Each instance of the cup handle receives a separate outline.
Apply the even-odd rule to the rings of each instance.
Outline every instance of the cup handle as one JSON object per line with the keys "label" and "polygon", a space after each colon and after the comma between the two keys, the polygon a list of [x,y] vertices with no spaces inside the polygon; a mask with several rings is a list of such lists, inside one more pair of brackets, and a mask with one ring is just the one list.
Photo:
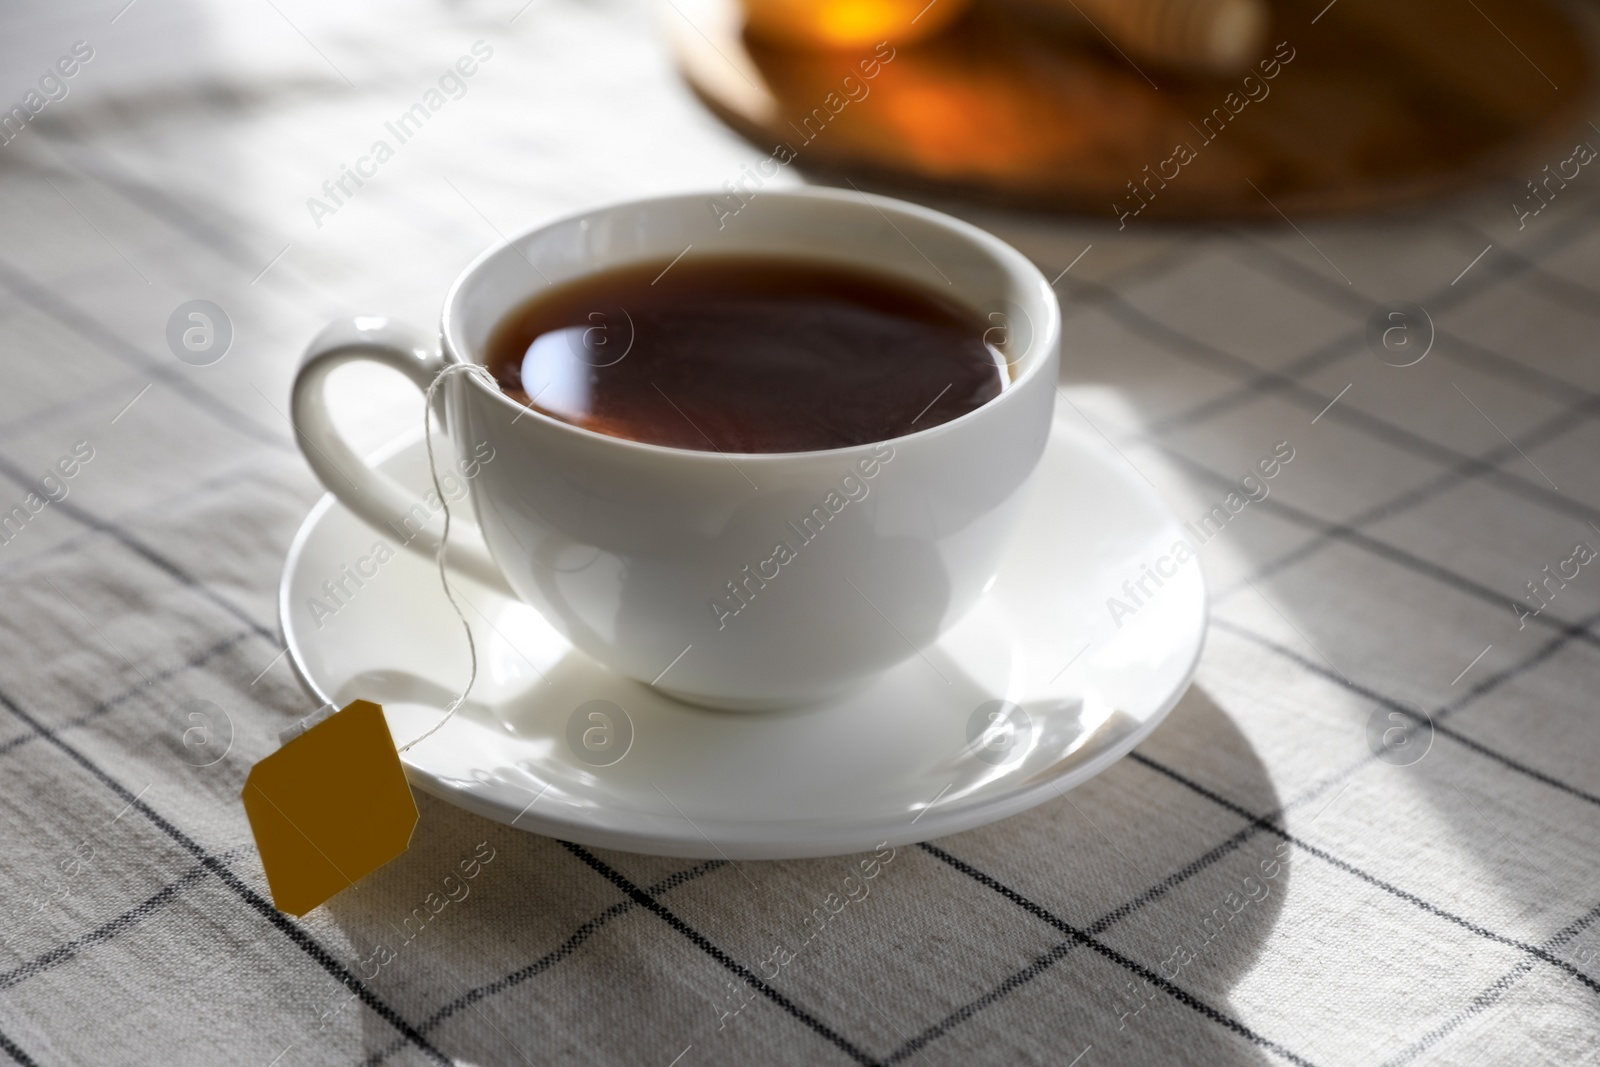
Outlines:
{"label": "cup handle", "polygon": [[[309,345],[292,387],[291,417],[301,451],[320,482],[348,508],[380,532],[402,537],[402,544],[432,560],[441,540],[428,521],[434,516],[426,504],[391,477],[373,468],[353,451],[338,432],[330,416],[325,397],[326,376],[345,363],[367,360],[398,370],[425,392],[445,364],[436,335],[384,318],[364,317],[336,321],[323,329]],[[517,598],[487,551],[477,527],[451,513],[452,533],[445,558],[448,566],[511,598]]]}

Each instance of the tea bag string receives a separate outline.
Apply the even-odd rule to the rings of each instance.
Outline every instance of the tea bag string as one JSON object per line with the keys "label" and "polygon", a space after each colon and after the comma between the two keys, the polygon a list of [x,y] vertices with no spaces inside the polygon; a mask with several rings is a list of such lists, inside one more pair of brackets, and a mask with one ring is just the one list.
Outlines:
{"label": "tea bag string", "polygon": [[493,380],[486,369],[475,364],[461,363],[447,365],[439,371],[425,392],[423,429],[430,474],[434,491],[443,511],[443,530],[435,556],[441,586],[465,633],[470,659],[470,674],[465,688],[447,707],[442,718],[422,734],[397,749],[401,754],[428,738],[448,723],[473,690],[479,670],[473,633],[458,603],[448,580],[445,559],[451,523],[449,503],[442,489],[436,465],[431,428],[435,397],[443,382],[453,374],[475,372],[493,385]]}

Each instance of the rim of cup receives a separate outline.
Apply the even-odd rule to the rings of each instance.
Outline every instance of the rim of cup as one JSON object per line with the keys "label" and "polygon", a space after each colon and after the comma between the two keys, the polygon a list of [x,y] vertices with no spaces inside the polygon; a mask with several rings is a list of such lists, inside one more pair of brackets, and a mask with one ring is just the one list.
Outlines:
{"label": "rim of cup", "polygon": [[[1023,369],[994,398],[953,419],[921,430],[863,443],[832,448],[782,452],[731,452],[682,448],[609,435],[568,422],[517,401],[475,374],[466,374],[467,386],[488,393],[511,413],[524,413],[545,425],[619,448],[717,463],[734,456],[744,462],[768,462],[854,453],[880,444],[932,439],[1009,405],[1023,386],[1042,374],[1050,345],[1059,345],[1060,308],[1052,288],[1034,263],[1011,245],[979,227],[939,211],[890,197],[821,187],[763,191],[761,199],[845,203],[888,216],[892,213],[939,227],[978,247],[1024,287],[1035,289],[1044,313],[1042,325],[1036,324]],[[703,202],[708,197],[722,196],[720,191],[703,191],[617,201],[585,209],[531,226],[483,250],[459,273],[446,294],[441,321],[441,352],[446,365],[469,362],[481,367],[485,363],[459,354],[468,348],[462,335],[463,303],[481,271],[498,256],[542,232],[606,214],[622,207],[639,208]],[[958,296],[956,301],[977,314],[981,310]],[[789,257],[803,261],[804,254]]]}

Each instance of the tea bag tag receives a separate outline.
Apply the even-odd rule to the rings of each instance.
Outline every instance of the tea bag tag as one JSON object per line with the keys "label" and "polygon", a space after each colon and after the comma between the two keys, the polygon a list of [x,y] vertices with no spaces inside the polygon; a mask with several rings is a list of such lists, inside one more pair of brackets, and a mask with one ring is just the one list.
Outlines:
{"label": "tea bag tag", "polygon": [[254,764],[241,794],[276,908],[300,917],[405,852],[419,817],[397,750],[379,704],[357,699],[331,715],[326,707],[308,717],[304,730],[287,739],[280,749]]}
{"label": "tea bag tag", "polygon": [[472,691],[479,670],[473,634],[449,584],[444,561],[451,525],[450,510],[437,473],[431,429],[435,395],[447,377],[459,373],[488,374],[475,364],[451,364],[441,369],[426,390],[423,405],[423,432],[433,490],[443,510],[444,527],[435,555],[442,590],[462,625],[472,666],[465,688],[447,707],[439,722],[398,748],[390,733],[380,705],[359,698],[337,711],[328,703],[280,732],[280,748],[253,766],[241,794],[276,908],[300,917],[407,851],[419,815],[399,755],[430,737],[451,720]]}

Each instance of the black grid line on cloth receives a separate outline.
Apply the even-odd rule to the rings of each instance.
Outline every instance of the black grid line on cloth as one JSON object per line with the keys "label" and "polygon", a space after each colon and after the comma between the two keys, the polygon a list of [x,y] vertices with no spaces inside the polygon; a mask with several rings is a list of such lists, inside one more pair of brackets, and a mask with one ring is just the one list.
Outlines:
{"label": "black grid line on cloth", "polygon": [[[1346,679],[1294,651],[1249,630],[1221,620],[1213,620],[1212,625],[1250,640],[1325,680],[1393,710],[1408,710],[1406,706],[1372,689]],[[1485,680],[1454,703],[1436,712],[1432,719],[1435,724],[1544,662],[1568,643],[1569,635],[1563,634],[1553,638],[1523,661]],[[1600,805],[1600,797],[1593,797],[1567,784],[1510,759],[1446,726],[1442,731],[1447,736],[1517,773],[1528,775],[1541,783]],[[1372,763],[1376,757],[1368,753],[1344,769],[1322,779],[1309,789],[1262,816],[1266,820],[1279,819],[1288,812],[1306,805]],[[1249,836],[1261,828],[1250,824],[1240,833]],[[1600,622],[1600,611],[1588,619],[1589,624]]]}
{"label": "black grid line on cloth", "polygon": [[[1600,797],[1511,758],[1441,723],[1461,704],[1431,716],[1432,728],[1437,735],[1446,737],[1513,771],[1588,803],[1600,805]],[[1362,696],[1379,702],[1388,709],[1399,712],[1416,722],[1416,715],[1403,704],[1367,688],[1351,682],[1296,652],[1248,629],[1220,620],[1213,620],[1212,625],[1251,640],[1268,650],[1331,682],[1343,685]],[[1553,641],[1536,655],[1538,662],[1548,659],[1560,645]],[[1538,664],[1529,663],[1524,669],[1504,672],[1503,683],[1533,668]],[[1588,632],[1576,623],[1571,628],[1574,634]],[[1361,765],[1377,759],[1375,754],[1362,759]],[[1556,641],[1565,643],[1565,635]]]}
{"label": "black grid line on cloth", "polygon": [[[257,621],[242,609],[211,589],[209,585],[194,577],[176,563],[112,521],[100,518],[68,498],[52,505],[83,526],[107,535],[183,586],[246,625],[255,633],[273,643],[276,639],[275,632]],[[31,486],[30,479],[7,457],[0,452],[0,473],[22,486]]]}
{"label": "black grid line on cloth", "polygon": [[0,991],[9,989],[75,958],[85,949],[114,940],[119,935],[155,915],[210,873],[204,865],[196,865],[176,880],[167,884],[145,899],[112,919],[75,938],[71,939],[19,966],[0,974]]}
{"label": "black grid line on cloth", "polygon": [[356,995],[377,1015],[407,1037],[410,1042],[436,1062],[449,1067],[451,1062],[394,1009],[379,997],[304,929],[243,882],[227,865],[211,854],[175,825],[119,783],[92,760],[54,734],[46,734],[41,723],[1,690],[0,704],[33,729],[65,756],[99,781],[217,876],[232,893],[278,930],[328,974]]}
{"label": "black grid line on cloth", "polygon": [[[1213,625],[1251,640],[1322,679],[1415,719],[1407,706],[1364,686],[1341,677],[1294,651],[1244,628],[1214,620]],[[1536,667],[1565,646],[1568,637],[1558,636],[1517,665],[1492,677],[1454,703],[1435,713],[1432,720],[1435,724],[1455,711],[1471,704],[1499,686]],[[1526,775],[1546,785],[1584,800],[1600,804],[1600,797],[1593,797],[1533,768],[1528,767],[1470,739],[1452,729],[1435,726],[1435,730],[1512,771]],[[1262,816],[1266,820],[1280,819],[1289,812],[1305,806],[1346,781],[1374,762],[1376,756],[1369,754],[1318,781],[1307,790]],[[1241,833],[1247,836],[1256,832],[1260,827],[1248,826]],[[1599,611],[1590,620],[1600,622]]]}
{"label": "black grid line on cloth", "polygon": [[[1438,338],[1449,343],[1441,352],[1448,360],[1504,379],[1531,392],[1541,393],[1555,400],[1565,400],[1576,394],[1592,397],[1600,396],[1596,391],[1450,331],[1441,329],[1437,333]],[[1600,291],[1596,291],[1592,298],[1600,305]]]}
{"label": "black grid line on cloth", "polygon": [[[1520,435],[1523,444],[1532,446],[1554,439],[1579,421],[1591,420],[1600,410],[1600,393],[1441,329],[1435,336],[1466,357],[1446,349],[1441,357],[1496,375],[1518,385],[1563,400],[1575,395],[1583,398],[1551,419]],[[1480,474],[1492,473],[1481,465],[1488,463],[1496,474],[1504,474],[1498,464],[1518,449],[1512,445],[1502,445],[1479,457],[1465,459],[1436,479],[1349,519],[1340,528],[1357,528],[1390,518]],[[1275,250],[1257,245],[1257,250],[1273,259],[1274,266],[1289,275],[1310,279],[1301,287],[1310,295],[1336,307],[1344,307],[1350,295],[1333,283]],[[1257,580],[1305,559],[1342,537],[1338,534],[1324,534],[1259,568],[1252,577]],[[1595,518],[1595,511],[1558,493],[1550,494],[1538,485],[1539,497],[1535,502],[1588,522]],[[1524,258],[1507,252],[1515,271],[1507,270],[1500,274],[1525,273],[1536,265]],[[1569,282],[1571,289],[1586,294],[1592,307],[1600,305],[1600,293]],[[1493,285],[1509,279],[1489,273],[1484,278],[1493,277]],[[1221,594],[1225,598],[1243,587],[1237,586]],[[1460,300],[1437,300],[1446,306]],[[1577,233],[1588,233],[1585,229],[1573,228]]]}
{"label": "black grid line on cloth", "polygon": [[[1436,341],[1448,342],[1442,357],[1496,375],[1521,387],[1564,401],[1575,394],[1591,397],[1600,396],[1592,390],[1443,328],[1435,328]],[[1423,298],[1435,307],[1447,309],[1469,301],[1483,291],[1533,272],[1559,282],[1573,299],[1576,307],[1592,316],[1600,315],[1600,290],[1544,272],[1534,260],[1504,248],[1486,264],[1484,274],[1462,294],[1447,286],[1443,291]],[[1289,279],[1306,295],[1336,309],[1350,310],[1351,295],[1342,287],[1273,248],[1252,242],[1248,247],[1263,259],[1270,259],[1273,276]],[[1585,224],[1557,234],[1557,239],[1545,242],[1545,254],[1551,254],[1591,233],[1600,217],[1600,211],[1589,211],[1584,217]]]}
{"label": "black grid line on cloth", "polygon": [[[1241,390],[1153,423],[1130,440],[1150,440],[1170,434],[1171,430],[1213,418],[1222,411],[1265,395],[1290,389],[1302,390],[1297,403],[1305,410],[1325,411],[1326,398],[1298,382],[1300,377],[1333,364],[1362,348],[1362,333],[1353,333],[1329,343],[1281,371],[1256,371]],[[1329,418],[1376,440],[1449,467],[1471,467],[1472,459],[1368,414],[1345,411]],[[1558,511],[1577,507],[1560,493],[1551,493],[1544,486],[1495,467],[1491,470],[1477,470],[1516,491]],[[1470,346],[1487,370],[1523,385],[1523,378],[1537,373],[1511,358],[1489,353],[1481,346]],[[1175,340],[1223,354],[1164,325],[1157,343],[1194,363],[1191,351],[1169,343]],[[1543,387],[1563,386],[1562,401],[1574,394],[1595,395],[1547,374],[1541,374]],[[1595,518],[1593,509],[1582,509],[1577,512],[1579,518]],[[1390,437],[1390,429],[1412,439],[1408,442]],[[1490,286],[1490,274],[1477,284]],[[1117,299],[1113,293],[1107,293],[1107,299]],[[1372,432],[1380,425],[1383,432]]]}
{"label": "black grid line on cloth", "polygon": [[[1525,274],[1530,282],[1537,282],[1542,294],[1553,302],[1590,317],[1600,316],[1600,309],[1596,306],[1597,294],[1593,288],[1549,271],[1539,264],[1528,262],[1524,267]],[[1511,257],[1522,258],[1514,251],[1507,249],[1504,254]]]}
{"label": "black grid line on cloth", "polygon": [[1075,943],[1083,945],[1161,989],[1174,999],[1254,1045],[1275,1053],[1300,1067],[1313,1067],[1310,1061],[1208,1004],[1193,994],[1107,945],[1091,934],[1063,920],[1048,909],[939,847],[929,843],[920,843],[918,847],[975,881],[1012,902],[1023,910],[1068,936]]}
{"label": "black grid line on cloth", "polygon": [[0,757],[29,742],[47,736],[52,736],[84,726],[119,706],[150,687],[196,669],[255,635],[253,631],[242,631],[217,642],[191,657],[185,662],[152,675],[148,682],[142,682],[98,703],[87,712],[57,727],[25,733],[0,744]]}
{"label": "black grid line on cloth", "polygon": [[[496,995],[548,971],[571,956],[592,936],[611,921],[635,909],[638,903],[630,897],[610,906],[583,923],[559,946],[538,959],[493,981],[467,990],[455,1000],[434,1011],[418,1027],[419,1032],[427,1034],[451,1017],[480,1001]],[[727,861],[711,860],[675,873],[643,890],[645,894],[654,898],[727,865]],[[363,1063],[368,1067],[376,1067],[393,1054],[405,1046],[404,1041],[398,1041],[368,1057]]]}
{"label": "black grid line on cloth", "polygon": [[[1276,371],[1267,371],[1248,363],[1251,372],[1244,385],[1147,424],[1135,440],[1163,435],[1171,429],[1208,419],[1213,415],[1272,392],[1276,383],[1289,379],[1296,379],[1341,361],[1358,350],[1364,342],[1361,332],[1352,332],[1325,341]],[[1074,281],[1068,305],[1062,308],[1063,323],[1070,317],[1067,306],[1106,309],[1106,305],[1123,300],[1118,287],[1142,284],[1169,273],[1188,262],[1195,249],[1193,243],[1187,243],[1153,260],[1093,282]],[[1063,366],[1070,378],[1069,356],[1063,352]],[[1221,227],[1212,227],[1217,234],[1225,232]]]}
{"label": "black grid line on cloth", "polygon": [[[1345,541],[1501,608],[1509,601],[1500,594],[1434,563],[1397,548],[1356,529],[1354,522],[1330,523],[1284,504],[1281,500],[1268,499],[1261,502],[1267,508],[1314,530],[1318,538],[1325,543]],[[1582,519],[1600,518],[1600,511],[1571,501],[1564,496],[1487,464],[1481,459],[1444,449],[1458,458],[1454,468],[1469,470],[1537,503]],[[1148,441],[1165,454],[1219,485],[1233,485],[1232,479],[1208,468],[1170,446],[1146,437]],[[1382,436],[1371,433],[1371,424],[1382,421],[1363,415],[1368,424],[1352,427],[1380,440]],[[1544,623],[1549,627],[1560,629],[1569,625],[1553,616]],[[1591,417],[1597,408],[1581,400],[1577,406]],[[1584,632],[1579,639],[1600,646],[1600,639]],[[1574,386],[1570,389],[1590,397],[1595,395]],[[1417,504],[1428,498],[1419,494],[1410,502]],[[1169,331],[1173,337],[1184,337],[1176,331]],[[1501,356],[1510,364],[1517,362]],[[1306,546],[1297,546],[1297,553]]]}
{"label": "black grid line on cloth", "polygon": [[[1450,354],[1448,348],[1440,349],[1445,358],[1494,374],[1520,386],[1563,401],[1576,393],[1593,396],[1594,392],[1543,369],[1498,352],[1436,324],[1435,338],[1460,351]],[[1595,316],[1600,305],[1600,290],[1544,273],[1535,261],[1504,248],[1486,263],[1487,272],[1462,294],[1450,289],[1421,298],[1437,308],[1447,309],[1467,302],[1489,289],[1534,272],[1558,281],[1588,305],[1579,309]],[[1352,296],[1341,287],[1273,248],[1253,242],[1248,248],[1261,258],[1271,260],[1272,276],[1285,279],[1306,295],[1338,310],[1367,310],[1363,300],[1356,309],[1351,308]],[[1548,242],[1547,254],[1553,253],[1592,232],[1593,224],[1562,232],[1557,240]],[[1600,220],[1600,212],[1593,212],[1595,219]]]}
{"label": "black grid line on cloth", "polygon": [[[1341,541],[1499,609],[1505,608],[1509,601],[1504,595],[1464,575],[1345,524],[1329,522],[1273,497],[1268,497],[1252,505],[1320,534],[1332,536]],[[1236,485],[1235,480],[1187,456],[1167,444],[1156,444],[1156,448],[1173,461],[1214,485]],[[1571,626],[1571,622],[1549,613],[1529,617],[1547,629],[1564,630]],[[1600,648],[1600,638],[1581,629],[1573,637]]]}
{"label": "black grid line on cloth", "polygon": [[[1068,282],[1073,295],[1091,299],[1123,326],[1181,358],[1244,383],[1239,390],[1248,399],[1265,391],[1310,390],[1286,371],[1267,369],[1171,326],[1135,305],[1114,288],[1097,282],[1071,278]],[[1316,360],[1326,358],[1325,353],[1351,335],[1318,345],[1299,359]]]}
{"label": "black grid line on cloth", "polygon": [[[1484,463],[1492,466],[1518,453],[1518,446],[1507,443],[1497,446],[1471,460],[1446,471],[1431,480],[1365,510],[1283,554],[1257,567],[1251,576],[1216,595],[1214,601],[1226,600],[1246,587],[1249,581],[1261,581],[1317,554],[1323,549],[1344,539],[1343,534],[1397,516],[1470,481],[1481,473]],[[1554,440],[1600,413],[1600,395],[1584,399],[1520,435],[1522,446],[1533,447]]]}
{"label": "black grid line on cloth", "polygon": [[821,1038],[829,1042],[856,1062],[871,1067],[877,1063],[874,1058],[758,976],[625,877],[581,846],[560,840],[562,846],[627,895],[630,899],[656,916],[717,963],[778,1006]]}
{"label": "black grid line on cloth", "polygon": [[[1454,1016],[1384,1063],[1383,1067],[1400,1067],[1432,1047],[1456,1029],[1494,1004],[1533,970],[1534,961],[1524,960],[1470,1000],[1467,1006]],[[1546,941],[1543,948],[1556,949],[1564,946],[1600,918],[1600,905],[1597,905]]]}
{"label": "black grid line on cloth", "polygon": [[[1364,348],[1364,330],[1356,330],[1332,340],[1275,371],[1264,371],[1253,365],[1244,385],[1237,391],[1213,398],[1149,424],[1146,430],[1151,436],[1162,436],[1184,426],[1206,421],[1228,410],[1275,391],[1281,385],[1340,362]],[[1274,276],[1337,310],[1359,314],[1370,311],[1375,306],[1275,249],[1247,238],[1241,247],[1274,258]],[[1445,286],[1418,301],[1442,309],[1466,302],[1489,288],[1521,275],[1534,260],[1490,257],[1489,263],[1456,286]],[[1554,231],[1534,244],[1546,257],[1587,236],[1600,219],[1600,212],[1588,211],[1575,218],[1570,226]],[[1098,296],[1098,300],[1122,299],[1109,289]],[[1172,330],[1173,335],[1183,337],[1180,331]]]}
{"label": "black grid line on cloth", "polygon": [[[1593,316],[1600,316],[1600,291],[1578,282],[1545,273],[1538,263],[1509,249],[1503,249],[1486,264],[1482,276],[1459,292],[1450,288],[1423,298],[1438,308],[1449,308],[1462,304],[1486,290],[1534,272],[1559,283],[1573,300],[1575,308]],[[1520,385],[1562,400],[1577,392],[1592,396],[1596,393],[1533,365],[1495,351],[1451,331],[1436,328],[1436,337],[1480,359],[1482,368]],[[1273,248],[1253,242],[1247,246],[1255,255],[1271,261],[1272,276],[1287,279],[1306,295],[1334,309],[1351,310],[1352,297],[1345,289]],[[1584,218],[1585,224],[1557,234],[1554,240],[1542,242],[1548,255],[1590,234],[1600,216],[1600,211],[1590,211]],[[1357,301],[1359,311],[1367,308],[1365,301]]]}
{"label": "black grid line on cloth", "polygon": [[[1244,381],[1234,390],[1201,401],[1190,408],[1178,410],[1145,425],[1143,433],[1152,437],[1163,436],[1177,429],[1210,420],[1223,413],[1262,396],[1270,395],[1282,386],[1340,362],[1361,350],[1364,345],[1364,331],[1354,330],[1332,337],[1272,371],[1213,348],[1139,311],[1146,321],[1159,323],[1162,331],[1150,338],[1159,347],[1186,358],[1186,351],[1172,348],[1172,338],[1216,353],[1229,361],[1226,366],[1203,364],[1208,368]],[[1107,308],[1108,314],[1115,318],[1117,308],[1138,311],[1113,285],[1102,282],[1083,282],[1072,296]],[[1336,310],[1351,312],[1358,309],[1346,306]],[[1362,300],[1359,311],[1369,310]]]}
{"label": "black grid line on cloth", "polygon": [[114,330],[77,305],[49,291],[10,263],[0,260],[0,285],[27,304],[123,364],[135,368],[161,382],[196,410],[244,438],[282,450],[289,447],[280,434],[274,433],[214,394],[197,386],[178,370],[153,361]]}
{"label": "black grid line on cloth", "polygon": [[[1471,457],[1447,445],[1442,445],[1387,420],[1348,405],[1329,406],[1331,398],[1283,372],[1259,372],[1255,365],[1168,327],[1113,294],[1105,300],[1108,307],[1119,309],[1119,319],[1140,323],[1139,332],[1152,336],[1171,352],[1207,368],[1232,373],[1238,378],[1241,363],[1275,385],[1273,392],[1304,411],[1325,416],[1378,442],[1446,468],[1476,461]],[[1582,519],[1600,519],[1600,510],[1577,503],[1548,487],[1501,468],[1487,468],[1480,475],[1525,498]],[[1162,428],[1150,437],[1164,436],[1168,430]]]}
{"label": "black grid line on cloth", "polygon": [[[1273,497],[1258,501],[1263,509],[1313,531],[1328,542],[1341,541],[1408,569],[1498,608],[1506,606],[1509,600],[1500,593],[1451,570],[1361,531],[1348,523],[1330,523]],[[1234,480],[1164,443],[1153,443],[1156,449],[1217,487],[1234,485]],[[1568,638],[1600,647],[1600,639],[1590,632],[1589,625],[1581,625],[1542,613],[1531,618]],[[1210,625],[1218,625],[1222,622],[1213,618]],[[1225,596],[1241,588],[1236,586]]]}
{"label": "black grid line on cloth", "polygon": [[[1443,357],[1497,375],[1520,386],[1563,401],[1575,393],[1593,396],[1594,392],[1547,371],[1496,351],[1436,324],[1435,340],[1448,343],[1441,351]],[[1533,273],[1559,282],[1578,309],[1592,316],[1600,313],[1600,290],[1543,272],[1536,262],[1505,248],[1486,264],[1486,272],[1465,295],[1449,290],[1423,298],[1436,308],[1446,309],[1466,303],[1483,291]],[[1349,310],[1350,293],[1271,247],[1255,244],[1250,247],[1261,258],[1270,260],[1274,277],[1286,278],[1307,296],[1335,309]],[[1585,218],[1589,225],[1573,227],[1571,231],[1562,233],[1559,240],[1548,242],[1547,254],[1555,252],[1579,238],[1588,236],[1594,227],[1591,219]],[[1600,212],[1589,213],[1600,219]]]}
{"label": "black grid line on cloth", "polygon": [[[1259,502],[1264,509],[1296,524],[1323,534],[1337,535],[1337,539],[1481,601],[1500,609],[1509,602],[1503,595],[1456,572],[1363,532],[1340,524],[1329,523],[1290,505],[1268,498]],[[1600,639],[1587,630],[1553,614],[1529,617],[1536,621],[1543,618],[1545,628],[1565,633],[1570,630],[1570,637],[1600,647]],[[1158,447],[1179,464],[1217,485],[1234,485],[1232,479],[1163,445]]]}
{"label": "black grid line on cloth", "polygon": [[1077,940],[1069,939],[1058,943],[1036,958],[1029,965],[1007,977],[997,986],[954,1011],[943,1019],[910,1038],[881,1061],[886,1067],[900,1063],[921,1052],[938,1039],[1047,971],[1079,945]]}
{"label": "black grid line on cloth", "polygon": [[1428,913],[1464,929],[1480,937],[1518,950],[1568,973],[1596,993],[1600,993],[1600,983],[1569,963],[1531,944],[1499,933],[1458,915],[1433,902],[1366,871],[1326,850],[1312,844],[1157,761],[1134,751],[1129,757],[1223,808],[1330,865]]}
{"label": "black grid line on cloth", "polygon": [[[1515,771],[1535,779],[1546,785],[1591,803],[1600,804],[1600,798],[1543,772],[1520,763],[1462,734],[1453,728],[1439,725],[1457,711],[1475,702],[1493,690],[1535,669],[1562,649],[1576,637],[1590,632],[1591,628],[1600,622],[1599,611],[1565,629],[1521,662],[1505,668],[1476,685],[1459,699],[1435,712],[1430,718],[1434,730]],[[1212,620],[1211,625],[1249,640],[1327,681],[1344,687],[1393,711],[1402,712],[1415,721],[1417,717],[1403,703],[1343,677],[1296,651],[1250,629],[1224,620]]]}
{"label": "black grid line on cloth", "polygon": [[[1344,541],[1501,608],[1508,602],[1504,596],[1465,577],[1356,529],[1358,522],[1331,523],[1277,500],[1270,498],[1259,502],[1264,508],[1311,530],[1324,542]],[[1218,486],[1232,486],[1235,480],[1200,463],[1168,444],[1142,434],[1131,439],[1143,441]],[[1516,478],[1524,488],[1536,490],[1535,502],[1549,506],[1554,501],[1559,510],[1578,510],[1579,517],[1600,516],[1600,511],[1573,503],[1566,498]],[[1457,453],[1459,459],[1455,469],[1466,469],[1478,474],[1504,474],[1481,458]],[[1591,416],[1600,408],[1600,394],[1589,394],[1573,410],[1557,416],[1554,422],[1571,417],[1581,408],[1584,415]],[[1543,624],[1550,628],[1565,629],[1569,624],[1552,615]],[[1600,640],[1585,632],[1575,636],[1600,647]],[[1387,503],[1391,504],[1419,490],[1409,490]],[[1436,485],[1452,471],[1446,470],[1431,485]],[[1418,494],[1412,503],[1420,503],[1428,497]]]}
{"label": "black grid line on cloth", "polygon": [[[1075,939],[1050,950],[982,995],[953,1011],[909,1040],[886,1059],[885,1064],[903,1060],[1046,971],[1079,944]],[[1107,912],[1088,926],[1085,932],[1092,936],[1097,936],[1148,905],[1160,899],[1182,884],[1237,850],[1261,831],[1259,827],[1248,825],[1133,898]]]}
{"label": "black grid line on cloth", "polygon": [[[8,579],[11,575],[36,570],[47,561],[76,556],[97,537],[105,536],[101,530],[75,523],[75,529],[55,542],[28,555],[0,562],[0,582]],[[7,546],[0,545],[0,550]]]}
{"label": "black grid line on cloth", "polygon": [[1462,697],[1441,709],[1435,716],[1436,721],[1446,719],[1462,708],[1474,703],[1489,692],[1544,663],[1574,639],[1600,625],[1600,612],[1595,612],[1566,627],[1533,654],[1521,662],[1491,674],[1469,688]]}
{"label": "black grid line on cloth", "polygon": [[[1600,216],[1600,197],[1592,197],[1580,202],[1567,224],[1529,242],[1527,252],[1491,239],[1487,233],[1471,223],[1457,221],[1454,228],[1465,235],[1495,246],[1494,254],[1473,270],[1474,279],[1442,286],[1418,301],[1445,308],[1467,303],[1482,292],[1504,282],[1531,274],[1547,278],[1567,288],[1575,307],[1593,315],[1593,291],[1581,284],[1544,271],[1542,261],[1588,235]],[[1349,289],[1273,246],[1252,238],[1242,230],[1236,230],[1241,251],[1272,261],[1273,274],[1306,295],[1332,307],[1370,309],[1370,301],[1351,293]]]}
{"label": "black grid line on cloth", "polygon": [[12,1060],[23,1067],[38,1067],[37,1062],[29,1056],[8,1036],[0,1031],[0,1049],[10,1056]]}
{"label": "black grid line on cloth", "polygon": [[[190,483],[178,491],[118,512],[116,520],[105,520],[122,529],[158,510],[177,510],[214,497],[219,487],[233,487],[244,481],[252,481],[281,469],[277,465],[287,462],[287,458],[273,453],[257,451],[248,454],[235,463],[221,468],[201,481]],[[97,526],[79,524],[79,529],[55,542],[19,559],[0,561],[0,580],[16,571],[37,566],[40,561],[58,556],[71,554],[94,537],[108,533]],[[4,445],[0,443],[0,459],[5,459]],[[21,482],[25,487],[37,490],[37,486]],[[0,427],[0,441],[4,440],[4,430]]]}
{"label": "black grid line on cloth", "polygon": [[[1253,372],[1240,387],[1148,423],[1141,432],[1152,438],[1166,436],[1179,429],[1214,420],[1229,411],[1261,398],[1273,395],[1286,384],[1339,363],[1360,351],[1365,342],[1360,334],[1348,334],[1328,341],[1276,371],[1266,371],[1251,365]],[[1169,349],[1168,345],[1158,340],[1160,348]]]}

